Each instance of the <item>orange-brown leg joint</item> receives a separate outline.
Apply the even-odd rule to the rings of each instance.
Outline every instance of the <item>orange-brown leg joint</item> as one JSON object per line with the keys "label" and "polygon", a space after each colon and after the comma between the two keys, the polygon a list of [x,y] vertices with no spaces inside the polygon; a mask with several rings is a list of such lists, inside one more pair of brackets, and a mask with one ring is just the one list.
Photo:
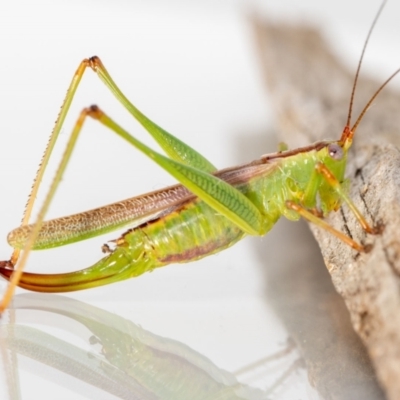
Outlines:
{"label": "orange-brown leg joint", "polygon": [[354,249],[359,252],[367,252],[369,249],[369,247],[365,247],[355,241],[343,233],[335,229],[325,221],[317,217],[311,212],[306,209],[300,205],[295,203],[291,201],[286,201],[286,207],[296,212],[308,221],[313,223],[323,229],[324,229],[332,234],[342,241],[350,246]]}

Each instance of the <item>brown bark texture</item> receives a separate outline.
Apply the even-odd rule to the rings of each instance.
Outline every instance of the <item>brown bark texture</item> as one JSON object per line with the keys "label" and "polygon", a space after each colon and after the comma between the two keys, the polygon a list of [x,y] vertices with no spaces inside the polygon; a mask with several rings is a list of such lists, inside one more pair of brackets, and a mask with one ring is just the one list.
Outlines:
{"label": "brown bark texture", "polygon": [[[388,398],[394,400],[400,398],[400,197],[400,153],[397,147],[400,143],[400,94],[387,86],[378,97],[358,128],[348,159],[347,176],[350,180],[349,195],[368,221],[375,225],[382,224],[383,232],[378,235],[369,235],[365,233],[354,216],[344,204],[339,211],[330,214],[326,219],[331,225],[360,243],[373,245],[371,252],[360,254],[325,231],[311,224],[311,229],[320,247],[324,260],[337,292],[343,297],[350,314],[353,327],[367,348],[380,382]],[[274,110],[280,139],[293,148],[303,146],[322,139],[339,140],[347,118],[350,94],[354,78],[354,71],[348,71],[329,50],[329,46],[317,31],[305,26],[282,26],[254,20],[254,25],[262,69],[271,98],[271,106]],[[354,109],[355,118],[382,82],[360,77],[358,84]]]}

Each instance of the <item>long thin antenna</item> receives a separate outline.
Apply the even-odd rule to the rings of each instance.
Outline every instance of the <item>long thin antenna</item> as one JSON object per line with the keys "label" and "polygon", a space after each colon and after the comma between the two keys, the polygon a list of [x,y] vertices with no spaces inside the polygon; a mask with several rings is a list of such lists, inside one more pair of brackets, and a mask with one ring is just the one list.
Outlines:
{"label": "long thin antenna", "polygon": [[[366,49],[368,43],[377,21],[378,20],[383,9],[387,1],[388,0],[383,0],[383,1],[377,13],[369,30],[366,40],[365,40],[361,55],[358,64],[353,85],[350,99],[348,116],[347,120],[346,127],[350,126],[353,107],[354,97],[358,79],[362,63]],[[376,94],[377,95],[380,91],[383,88],[381,87]],[[365,108],[362,114],[367,110]],[[384,86],[388,82],[385,82]],[[375,98],[376,96],[372,97]]]}
{"label": "long thin antenna", "polygon": [[378,95],[387,84],[400,72],[400,68],[399,68],[383,83],[371,98],[366,105],[360,114],[351,130],[354,133],[358,126],[360,122],[364,116],[366,112],[373,102]]}

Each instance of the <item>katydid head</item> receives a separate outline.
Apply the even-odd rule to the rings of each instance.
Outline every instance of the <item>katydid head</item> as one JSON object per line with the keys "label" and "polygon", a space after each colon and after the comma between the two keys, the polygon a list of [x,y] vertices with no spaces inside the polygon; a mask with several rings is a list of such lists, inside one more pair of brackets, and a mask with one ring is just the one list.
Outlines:
{"label": "katydid head", "polygon": [[338,180],[343,181],[345,172],[347,157],[347,149],[342,147],[339,142],[330,142],[326,147],[326,149],[322,155],[321,161],[335,176]]}
{"label": "katydid head", "polygon": [[341,146],[340,142],[332,142],[327,144],[325,148],[321,150],[319,160],[322,164],[326,166],[339,181],[343,181],[344,177],[347,159],[347,149]]}

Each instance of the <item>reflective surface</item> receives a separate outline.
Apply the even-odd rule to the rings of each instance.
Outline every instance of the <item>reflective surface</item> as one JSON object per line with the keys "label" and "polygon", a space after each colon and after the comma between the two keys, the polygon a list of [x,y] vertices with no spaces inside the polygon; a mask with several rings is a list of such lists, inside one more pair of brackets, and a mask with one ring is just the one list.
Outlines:
{"label": "reflective surface", "polygon": [[[17,398],[16,394],[19,390],[25,399],[26,392],[25,385],[30,385],[29,376],[44,368],[50,371],[49,381],[89,398],[96,395],[128,399],[201,399],[205,398],[226,399],[263,399],[267,397],[261,390],[252,388],[238,382],[234,375],[219,368],[204,356],[182,343],[168,338],[156,335],[125,319],[101,309],[63,296],[29,294],[16,296],[13,309],[9,311],[10,324],[2,323],[1,336],[3,363],[8,372],[8,393],[10,398]],[[20,374],[19,367],[28,371],[28,376]],[[22,321],[17,324],[10,321]],[[67,380],[62,379],[66,374]],[[18,381],[24,385],[19,386]]]}

